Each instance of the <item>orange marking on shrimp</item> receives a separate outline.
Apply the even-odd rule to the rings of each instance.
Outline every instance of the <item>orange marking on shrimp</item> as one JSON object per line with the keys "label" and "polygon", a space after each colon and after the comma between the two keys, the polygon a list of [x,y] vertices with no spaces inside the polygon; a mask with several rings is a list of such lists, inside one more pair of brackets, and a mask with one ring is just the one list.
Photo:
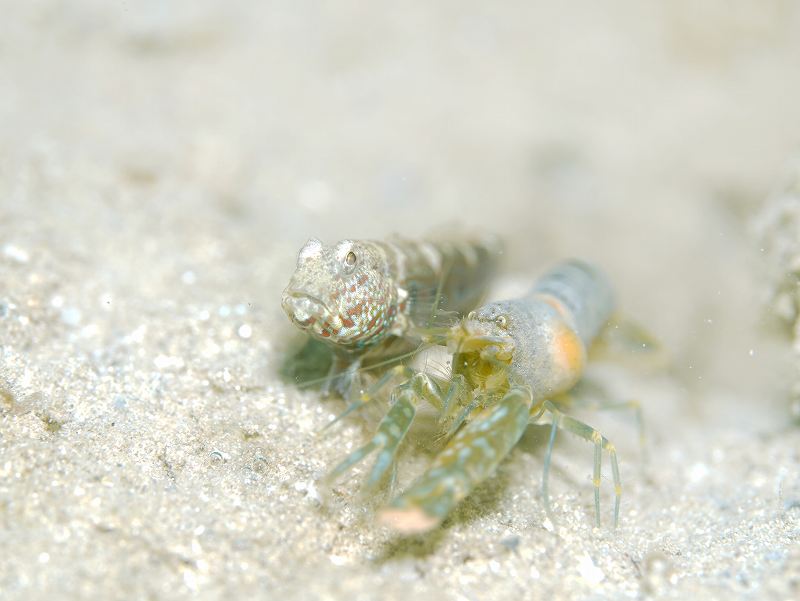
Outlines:
{"label": "orange marking on shrimp", "polygon": [[552,349],[554,361],[566,374],[574,374],[576,380],[583,371],[586,360],[586,352],[582,341],[572,329],[562,323],[555,333],[552,343]]}
{"label": "orange marking on shrimp", "polygon": [[435,517],[430,516],[419,508],[413,507],[401,509],[397,508],[385,508],[380,511],[379,516],[379,521],[383,524],[391,527],[401,532],[409,534],[425,532],[438,525],[441,520]]}
{"label": "orange marking on shrimp", "polygon": [[539,294],[535,296],[537,296],[545,302],[552,307],[566,320],[571,322],[574,319],[571,313],[564,305],[560,300],[548,294]]}

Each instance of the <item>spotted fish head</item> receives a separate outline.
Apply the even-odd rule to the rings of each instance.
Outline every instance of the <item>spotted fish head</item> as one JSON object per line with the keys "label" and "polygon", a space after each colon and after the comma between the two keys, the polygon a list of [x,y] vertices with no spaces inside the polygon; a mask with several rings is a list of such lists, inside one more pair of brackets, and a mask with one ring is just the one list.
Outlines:
{"label": "spotted fish head", "polygon": [[303,246],[298,256],[296,270],[283,293],[282,304],[284,310],[295,325],[319,339],[344,348],[357,349],[376,343],[388,333],[398,311],[398,293],[396,285],[392,279],[387,259],[381,248],[371,243],[344,239],[333,246],[327,246],[317,239],[311,239]]}
{"label": "spotted fish head", "polygon": [[516,344],[514,334],[514,312],[507,310],[503,302],[487,304],[472,312],[459,324],[453,327],[448,338],[448,350],[453,353],[453,371],[464,375],[474,388],[485,390],[498,390],[503,388],[509,375],[508,371],[513,359]]}

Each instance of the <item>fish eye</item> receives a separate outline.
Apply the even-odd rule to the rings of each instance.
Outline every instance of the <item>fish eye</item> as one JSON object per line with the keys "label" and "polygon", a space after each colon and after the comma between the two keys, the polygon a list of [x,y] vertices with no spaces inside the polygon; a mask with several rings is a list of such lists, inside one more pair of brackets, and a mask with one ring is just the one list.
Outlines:
{"label": "fish eye", "polygon": [[507,317],[504,315],[500,315],[495,318],[495,322],[500,328],[505,329],[507,325]]}
{"label": "fish eye", "polygon": [[356,265],[357,259],[356,254],[352,251],[351,251],[347,253],[347,254],[344,261],[346,266],[350,267],[354,267]]}

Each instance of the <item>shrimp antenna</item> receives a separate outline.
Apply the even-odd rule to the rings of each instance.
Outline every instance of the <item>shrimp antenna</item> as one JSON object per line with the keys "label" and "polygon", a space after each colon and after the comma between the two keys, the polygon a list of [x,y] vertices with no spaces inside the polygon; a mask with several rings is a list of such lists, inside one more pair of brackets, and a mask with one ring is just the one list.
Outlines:
{"label": "shrimp antenna", "polygon": [[449,260],[445,266],[443,266],[441,275],[438,282],[436,291],[431,308],[431,313],[428,320],[427,326],[430,327],[432,326],[436,317],[442,297],[442,293],[445,281],[452,267],[453,260]]}
{"label": "shrimp antenna", "polygon": [[[392,365],[406,359],[414,356],[420,352],[435,345],[435,342],[421,342],[415,349],[379,362],[364,367],[360,367],[358,371],[363,372],[377,369],[388,365]],[[334,379],[339,377],[347,371],[342,372],[331,376],[329,375],[304,381],[295,386],[300,389],[305,388],[328,381],[330,378]]]}

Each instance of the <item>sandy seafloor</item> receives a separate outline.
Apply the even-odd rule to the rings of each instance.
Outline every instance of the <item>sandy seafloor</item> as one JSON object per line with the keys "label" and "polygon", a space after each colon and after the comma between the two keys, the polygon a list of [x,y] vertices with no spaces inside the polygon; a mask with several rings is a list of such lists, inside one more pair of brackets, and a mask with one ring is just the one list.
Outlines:
{"label": "sandy seafloor", "polygon": [[[128,2],[38,0],[0,3],[0,501],[0,599],[618,599],[623,598],[796,599],[800,594],[800,429],[791,422],[791,340],[769,310],[769,267],[752,224],[781,184],[800,139],[800,9],[794,1],[506,2],[487,5],[457,2]],[[563,435],[556,449],[552,482],[555,524],[547,522],[539,490],[544,432],[534,427],[493,477],[431,535],[404,540],[376,525],[358,493],[358,477],[342,480],[327,499],[315,482],[336,460],[367,438],[372,424],[356,417],[321,436],[315,435],[345,404],[283,382],[277,370],[301,338],[282,313],[278,300],[304,240],[451,234],[492,231],[506,239],[504,262],[493,296],[520,289],[561,256],[580,256],[602,265],[616,285],[621,313],[642,324],[660,341],[668,360],[657,365],[618,353],[593,363],[588,378],[619,399],[640,399],[645,412],[649,461],[642,459],[632,418],[624,413],[580,413],[618,445],[624,489],[620,527],[611,529],[612,483],[603,477],[603,527],[593,528],[590,446]],[[400,487],[420,472],[429,457],[418,432],[401,455]]]}

